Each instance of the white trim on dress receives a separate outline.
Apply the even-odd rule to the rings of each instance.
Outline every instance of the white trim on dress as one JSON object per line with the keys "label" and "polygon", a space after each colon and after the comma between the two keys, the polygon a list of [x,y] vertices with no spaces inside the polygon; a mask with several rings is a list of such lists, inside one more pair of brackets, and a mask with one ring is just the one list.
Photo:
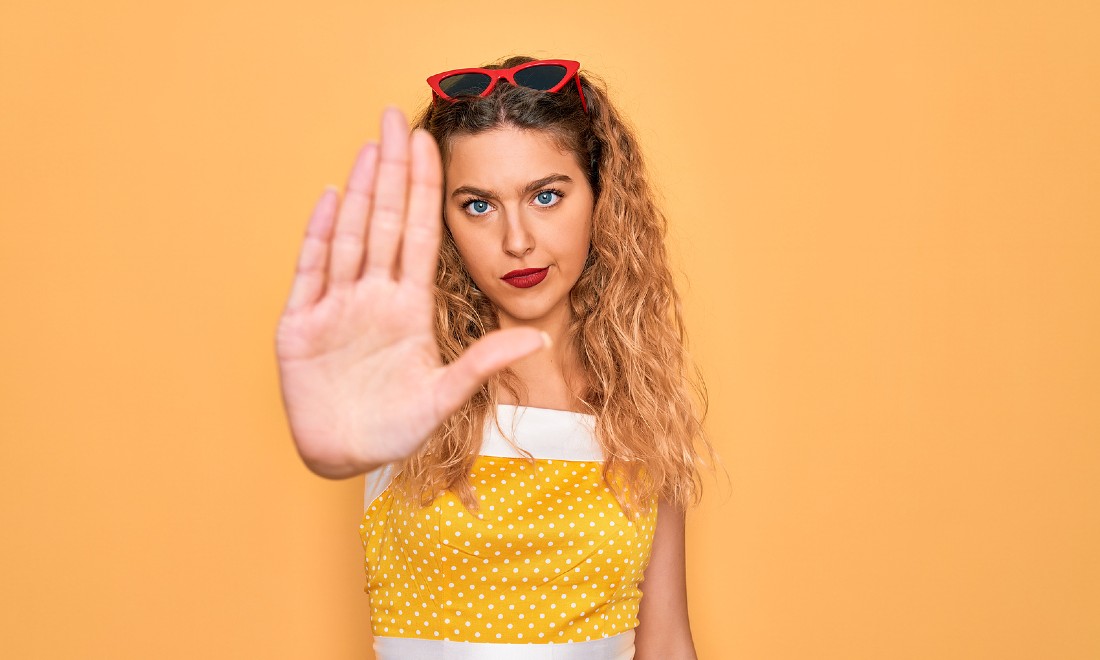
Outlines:
{"label": "white trim on dress", "polygon": [[635,653],[635,629],[628,629],[627,631],[599,639],[580,642],[536,643],[493,643],[378,636],[374,637],[373,647],[377,660],[632,660]]}
{"label": "white trim on dress", "polygon": [[[596,416],[579,412],[497,403],[497,415],[501,428],[514,439],[517,445],[531,453],[537,459],[584,461],[604,461],[603,452],[594,435]],[[480,455],[517,458],[524,457],[499,431],[492,419],[486,418]],[[388,463],[365,474],[364,511],[381,495],[393,480],[395,463]]]}

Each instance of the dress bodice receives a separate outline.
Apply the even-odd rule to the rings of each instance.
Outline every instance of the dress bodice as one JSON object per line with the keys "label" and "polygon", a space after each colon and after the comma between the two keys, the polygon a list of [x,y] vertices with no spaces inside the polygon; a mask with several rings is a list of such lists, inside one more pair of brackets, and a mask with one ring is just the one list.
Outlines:
{"label": "dress bodice", "polygon": [[[657,503],[635,521],[630,520],[610,492],[602,475],[603,455],[594,435],[595,416],[575,412],[498,404],[499,425],[515,443],[534,456],[533,464],[487,419],[481,449],[469,475],[481,509],[473,514],[448,490],[426,507],[410,508],[391,492],[392,464],[366,474],[365,510],[359,531],[365,554],[366,591],[370,596],[372,631],[379,660],[400,657],[480,658],[507,651],[509,658],[550,658],[548,646],[558,647],[553,658],[631,658],[641,596],[639,586],[648,563],[656,524]],[[567,643],[576,655],[562,655],[561,643]]]}

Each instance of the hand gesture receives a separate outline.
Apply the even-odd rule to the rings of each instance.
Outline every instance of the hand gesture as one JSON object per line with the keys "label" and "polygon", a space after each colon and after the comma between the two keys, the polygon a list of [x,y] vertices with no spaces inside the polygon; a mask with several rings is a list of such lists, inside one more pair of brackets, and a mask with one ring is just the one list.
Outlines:
{"label": "hand gesture", "polygon": [[439,149],[429,132],[418,128],[411,132],[402,111],[392,106],[383,113],[381,143],[369,142],[361,149],[349,175],[343,197],[331,186],[322,194],[309,221],[289,298],[278,324],[276,348],[283,401],[297,450],[311,471],[329,478],[346,478],[410,456],[499,369],[546,346],[550,338],[532,327],[493,331],[470,346],[460,358],[443,367],[434,329],[434,290],[442,228],[442,164]]}

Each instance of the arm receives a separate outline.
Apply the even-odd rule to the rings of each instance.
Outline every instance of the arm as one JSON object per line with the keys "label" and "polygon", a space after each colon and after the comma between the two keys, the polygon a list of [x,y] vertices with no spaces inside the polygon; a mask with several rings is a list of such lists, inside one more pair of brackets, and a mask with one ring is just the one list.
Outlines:
{"label": "arm", "polygon": [[658,506],[657,523],[649,562],[639,587],[643,593],[638,615],[639,624],[635,630],[635,660],[697,660],[688,620],[685,559],[685,517],[683,511],[661,500]]}

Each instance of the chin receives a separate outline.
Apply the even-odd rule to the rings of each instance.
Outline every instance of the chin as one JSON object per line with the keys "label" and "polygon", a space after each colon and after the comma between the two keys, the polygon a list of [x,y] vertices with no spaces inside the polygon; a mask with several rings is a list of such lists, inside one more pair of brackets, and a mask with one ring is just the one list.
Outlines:
{"label": "chin", "polygon": [[498,318],[505,316],[514,321],[526,324],[534,324],[538,321],[546,317],[550,310],[541,306],[522,306],[518,308],[511,306],[509,307],[498,307]]}
{"label": "chin", "polygon": [[569,302],[559,299],[555,304],[543,299],[533,300],[519,302],[512,300],[502,305],[494,301],[497,311],[498,317],[506,316],[515,321],[526,324],[532,324],[547,317],[559,306]]}

